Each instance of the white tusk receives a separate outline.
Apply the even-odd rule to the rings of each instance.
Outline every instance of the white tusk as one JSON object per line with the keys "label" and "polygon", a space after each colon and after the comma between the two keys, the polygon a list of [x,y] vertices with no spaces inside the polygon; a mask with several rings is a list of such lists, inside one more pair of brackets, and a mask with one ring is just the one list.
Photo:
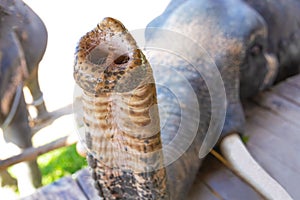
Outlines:
{"label": "white tusk", "polygon": [[82,145],[81,141],[78,141],[76,145],[76,150],[79,155],[83,157],[86,157],[87,156],[87,152],[85,147]]}
{"label": "white tusk", "polygon": [[222,154],[226,158],[229,163],[232,169],[236,173],[252,187],[261,195],[266,199],[275,200],[292,200],[291,196],[287,192],[284,188],[265,171],[254,159],[250,154],[246,148],[238,134],[231,134],[233,135],[226,136],[221,142],[220,146]]}

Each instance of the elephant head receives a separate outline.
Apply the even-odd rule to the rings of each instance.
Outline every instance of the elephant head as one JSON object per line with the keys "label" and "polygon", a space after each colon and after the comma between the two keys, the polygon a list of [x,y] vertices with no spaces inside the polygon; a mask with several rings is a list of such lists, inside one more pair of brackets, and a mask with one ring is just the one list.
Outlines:
{"label": "elephant head", "polygon": [[[226,148],[231,145],[238,146],[244,153],[245,149],[237,135],[243,133],[245,118],[240,99],[253,95],[271,83],[276,75],[276,62],[273,57],[266,54],[267,30],[263,17],[241,0],[218,1],[176,0],[171,2],[165,12],[147,26],[145,51],[151,65],[157,90],[147,90],[138,84],[147,82],[150,73],[149,64],[144,58],[137,46],[121,23],[110,18],[104,20],[97,27],[82,38],[77,49],[74,76],[77,83],[84,91],[85,125],[86,129],[85,140],[89,154],[88,158],[97,187],[101,196],[114,199],[126,198],[157,199],[181,199],[185,198],[204,157],[214,145],[219,144],[230,161],[236,158],[252,159],[248,153],[245,158],[236,152],[232,153]],[[132,142],[135,141],[140,160],[135,160],[137,165],[144,168],[147,161],[151,170],[141,172],[135,168],[128,167],[135,157],[126,159],[121,150],[133,152]],[[260,190],[265,197],[269,198],[275,195],[290,199],[289,195],[277,184],[268,191]],[[129,84],[130,77],[135,86],[130,94],[121,93],[116,89],[119,84]],[[152,140],[145,140],[143,133],[147,133],[150,122],[156,122],[155,135],[146,135]],[[116,143],[115,139],[125,132],[121,127],[125,124],[127,135],[118,143],[119,148],[111,146]],[[138,129],[135,127],[137,112],[143,121],[149,120]],[[264,179],[272,183],[276,182],[264,172],[256,163],[252,161],[264,176]],[[159,153],[145,156],[149,152],[149,148],[163,148]],[[158,111],[152,98],[157,95]],[[102,156],[108,156],[113,152],[117,153],[109,159]],[[123,141],[131,141],[126,149]],[[107,163],[115,163],[114,167],[109,167]],[[121,62],[115,62],[122,54]],[[155,108],[151,115],[151,105]],[[249,180],[253,186],[252,175]],[[128,106],[132,109],[126,112]],[[134,129],[136,134],[130,134]],[[102,150],[96,150],[97,145]],[[276,187],[276,192],[271,191]]]}

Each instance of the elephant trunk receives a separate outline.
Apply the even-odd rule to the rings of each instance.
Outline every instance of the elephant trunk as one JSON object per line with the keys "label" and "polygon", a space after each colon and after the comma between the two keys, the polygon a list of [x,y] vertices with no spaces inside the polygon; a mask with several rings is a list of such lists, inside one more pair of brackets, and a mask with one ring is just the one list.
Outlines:
{"label": "elephant trunk", "polygon": [[133,38],[120,22],[111,18],[105,18],[95,29],[81,38],[77,49],[74,70],[74,77],[77,83],[84,91],[83,99],[85,134],[85,140],[88,153],[88,161],[100,195],[106,199],[168,199],[166,184],[166,172],[163,163],[162,143],[160,136],[160,124],[157,104],[156,89],[151,67],[143,54],[138,48]]}

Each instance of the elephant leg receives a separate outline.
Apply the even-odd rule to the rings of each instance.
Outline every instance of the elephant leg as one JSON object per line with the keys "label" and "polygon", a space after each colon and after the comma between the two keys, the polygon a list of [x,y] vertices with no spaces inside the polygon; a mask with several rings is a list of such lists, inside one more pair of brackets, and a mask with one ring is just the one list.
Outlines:
{"label": "elephant leg", "polygon": [[21,196],[27,196],[35,192],[36,188],[42,186],[41,181],[41,174],[37,163],[36,160],[32,160],[34,161],[30,161],[24,162],[14,165],[12,171],[16,176],[17,178],[18,188]]}
{"label": "elephant leg", "polygon": [[[27,109],[23,93],[20,96],[20,101],[16,112],[9,126],[5,129],[4,133],[4,137],[7,142],[11,142],[20,148],[21,150],[32,146],[31,135],[32,137],[31,128],[29,127],[28,114]],[[28,194],[28,192],[32,192],[35,188],[41,186],[41,174],[36,160],[33,160],[19,164],[14,166],[16,176],[18,180],[18,185],[20,192],[24,194]]]}
{"label": "elephant leg", "polygon": [[17,186],[17,180],[10,175],[7,170],[2,170],[4,171],[0,171],[0,186],[2,187],[7,185],[12,186]]}
{"label": "elephant leg", "polygon": [[41,91],[38,80],[38,66],[39,65],[35,66],[30,74],[29,78],[27,80],[25,85],[27,86],[31,94],[33,100],[30,104],[30,105],[35,107],[37,111],[37,115],[36,118],[40,120],[42,120],[46,119],[48,114],[43,97],[43,93]]}
{"label": "elephant leg", "polygon": [[239,135],[237,134],[232,134],[223,138],[220,144],[220,148],[223,155],[226,159],[229,165],[229,167],[245,181],[257,191],[260,195],[266,199],[279,200],[292,200],[292,198],[283,187],[264,170],[255,160],[248,151],[244,145]]}

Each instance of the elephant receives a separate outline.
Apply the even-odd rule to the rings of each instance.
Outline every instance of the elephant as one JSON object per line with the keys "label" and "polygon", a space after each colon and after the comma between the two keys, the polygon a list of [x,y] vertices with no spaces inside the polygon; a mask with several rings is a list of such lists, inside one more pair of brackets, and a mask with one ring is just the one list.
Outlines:
{"label": "elephant", "polygon": [[[25,85],[29,89],[33,99],[32,105],[36,107],[38,116],[36,117],[41,119],[47,115],[47,110],[43,99],[43,95],[40,89],[38,81],[38,66],[45,52],[47,44],[47,31],[45,26],[41,19],[35,14],[33,10],[20,0],[1,0],[0,3],[0,88],[0,97],[1,101],[0,108],[0,122],[5,140],[14,144],[21,149],[32,147],[31,136],[32,138],[32,130],[29,124],[29,115],[23,93],[23,88]],[[22,182],[26,185],[32,185],[32,187],[39,187],[41,184],[41,176],[36,160],[27,162],[29,172],[27,179],[31,176],[30,181],[23,177],[18,180],[18,184]]]}
{"label": "elephant", "polygon": [[[244,130],[245,118],[241,100],[252,96],[272,85],[275,80],[277,73],[278,64],[275,56],[267,52],[267,26],[263,18],[253,9],[244,2],[235,0],[221,1],[183,1],[177,0],[171,2],[164,13],[152,21],[148,26],[148,32],[146,29],[146,41],[150,44],[160,37],[156,32],[157,28],[161,28],[178,32],[186,37],[190,38],[205,50],[215,63],[224,83],[226,98],[226,114],[223,128],[218,143],[222,143],[225,138],[235,133],[243,134]],[[172,191],[181,191],[174,194],[171,199],[183,199],[186,194],[182,191],[188,191],[193,181],[192,181],[201,164],[201,159],[197,158],[198,154],[195,154],[203,142],[203,136],[198,136],[198,142],[196,137],[194,143],[189,148],[182,157],[167,167],[167,177],[170,181]],[[189,79],[195,89],[203,118],[199,127],[203,128],[202,132],[206,133],[209,125],[207,120],[211,117],[210,110],[206,108],[211,105],[210,96],[212,91],[204,85],[201,76]],[[179,68],[182,74],[188,74],[188,64],[183,65],[181,62],[177,64],[172,61],[168,64],[168,58],[154,53],[149,61],[151,63],[160,63],[164,61],[165,65],[170,65],[174,68]],[[154,75],[157,80],[163,80],[169,83],[173,80],[164,80],[168,77],[154,70]],[[162,92],[158,92],[158,102],[162,104],[170,104],[165,96],[161,97]],[[199,50],[186,48],[186,51],[195,52],[196,56]],[[205,72],[207,77],[214,77],[211,71]],[[205,69],[199,58],[199,62],[195,64]],[[190,174],[182,177],[177,174]],[[188,102],[188,100],[183,99],[182,102]],[[164,134],[161,139],[164,141]],[[188,94],[185,98],[189,98]]]}
{"label": "elephant", "polygon": [[272,1],[256,1],[246,0],[245,2],[258,12],[264,19],[267,25],[268,31],[268,41],[267,52],[276,56],[279,64],[277,75],[275,82],[278,82],[283,80],[290,76],[300,73],[300,65],[299,67],[300,60],[299,56],[300,52],[300,16],[297,14],[300,9],[300,2],[296,0],[280,1],[282,0]]}
{"label": "elephant", "polygon": [[[133,39],[135,35],[131,36],[121,23],[111,18],[106,18],[93,30],[81,38],[75,53],[74,77],[76,82],[84,91],[83,97],[85,133],[83,141],[88,153],[87,159],[100,196],[106,199],[185,199],[205,156],[214,146],[219,147],[223,155],[237,172],[266,199],[292,199],[288,193],[254,161],[241,141],[240,136],[244,134],[245,118],[242,102],[274,84],[282,74],[283,63],[278,58],[278,51],[270,51],[270,29],[267,20],[243,0],[218,0],[214,1],[202,0],[173,0],[162,14],[149,23],[145,32],[145,46],[137,47]],[[238,166],[242,159],[251,166]],[[285,51],[287,59],[296,51],[292,51]],[[151,134],[151,125],[155,126],[154,131],[161,130],[156,134]],[[149,63],[145,58],[141,51],[144,47]],[[244,173],[252,171],[255,166],[257,174]],[[163,149],[152,154],[148,153],[158,148]],[[156,85],[155,91],[153,91],[153,79]],[[238,152],[230,149],[240,148]],[[151,88],[145,89],[145,84]],[[153,78],[149,74],[153,74]]]}

